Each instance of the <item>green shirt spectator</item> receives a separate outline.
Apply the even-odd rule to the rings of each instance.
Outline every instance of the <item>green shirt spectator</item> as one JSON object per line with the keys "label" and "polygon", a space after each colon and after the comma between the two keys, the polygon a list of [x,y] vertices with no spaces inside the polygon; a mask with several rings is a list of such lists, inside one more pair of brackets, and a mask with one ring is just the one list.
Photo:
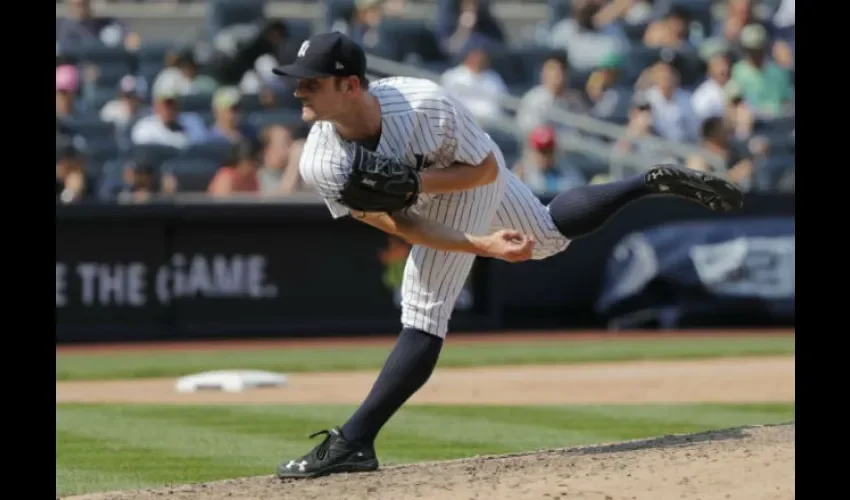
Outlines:
{"label": "green shirt spectator", "polygon": [[788,72],[775,63],[766,59],[767,35],[766,31],[761,25],[748,25],[741,31],[741,44],[744,50],[745,58],[734,65],[731,76],[732,80],[740,86],[746,101],[759,115],[768,116],[777,116],[783,114],[786,104],[791,101],[793,93]]}

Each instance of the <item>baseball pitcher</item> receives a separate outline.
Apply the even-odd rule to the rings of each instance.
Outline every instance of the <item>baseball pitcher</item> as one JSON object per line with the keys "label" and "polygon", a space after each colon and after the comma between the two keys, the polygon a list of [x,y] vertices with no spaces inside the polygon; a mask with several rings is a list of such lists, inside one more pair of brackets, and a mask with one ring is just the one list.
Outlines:
{"label": "baseball pitcher", "polygon": [[741,207],[743,195],[727,182],[704,173],[662,165],[634,177],[617,182],[576,188],[555,197],[547,207],[508,169],[500,149],[471,116],[468,110],[438,85],[425,79],[394,77],[369,83],[366,78],[366,55],[359,45],[340,33],[324,33],[305,40],[294,63],[274,70],[279,75],[297,79],[296,95],[303,103],[302,118],[313,124],[300,161],[300,174],[323,197],[333,218],[350,217],[407,241],[413,246],[406,263],[402,287],[402,331],[372,389],[356,412],[342,426],[316,433],[325,437],[309,454],[281,463],[276,471],[280,478],[316,477],[332,473],[376,470],[380,466],[373,446],[378,432],[397,410],[428,380],[438,360],[455,303],[477,255],[513,262],[545,258],[565,250],[571,241],[595,230],[627,204],[642,197],[657,194],[681,196],[717,212]]}

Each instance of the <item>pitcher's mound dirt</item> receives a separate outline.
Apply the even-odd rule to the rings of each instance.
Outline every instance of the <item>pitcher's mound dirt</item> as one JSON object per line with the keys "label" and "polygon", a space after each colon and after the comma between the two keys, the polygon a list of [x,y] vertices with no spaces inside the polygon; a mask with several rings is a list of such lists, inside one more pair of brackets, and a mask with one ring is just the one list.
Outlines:
{"label": "pitcher's mound dirt", "polygon": [[439,500],[500,499],[523,500],[555,499],[592,500],[793,500],[795,495],[794,441],[795,424],[779,426],[744,428],[599,446],[497,457],[484,457],[444,462],[390,467],[376,473],[332,476],[320,479],[282,482],[272,477],[257,477],[177,487],[171,489],[108,493],[71,497],[75,500],[285,500],[325,500],[329,498],[351,500]]}
{"label": "pitcher's mound dirt", "polygon": [[[537,404],[616,404],[734,402],[793,402],[795,395],[795,362],[793,356],[769,358],[736,358],[682,361],[654,361],[553,366],[524,366],[459,369],[438,368],[428,383],[411,399],[410,404],[495,404],[514,405]],[[367,394],[376,377],[376,372],[344,372],[340,373],[291,373],[289,387],[230,393],[207,391],[180,395],[174,391],[176,379],[75,382],[56,382],[56,403],[161,403],[184,404],[216,403],[233,404],[258,403],[342,403],[357,404]]]}

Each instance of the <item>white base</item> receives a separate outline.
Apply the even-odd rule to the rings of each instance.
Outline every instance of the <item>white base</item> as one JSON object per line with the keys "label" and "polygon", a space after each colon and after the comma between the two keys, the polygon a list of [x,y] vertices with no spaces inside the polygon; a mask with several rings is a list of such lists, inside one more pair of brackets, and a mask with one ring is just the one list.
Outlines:
{"label": "white base", "polygon": [[186,376],[178,379],[175,388],[176,392],[183,393],[196,392],[202,390],[209,390],[229,392],[241,392],[248,389],[267,387],[283,387],[287,385],[287,379],[286,375],[262,371],[240,370],[233,370],[229,371],[212,371]]}

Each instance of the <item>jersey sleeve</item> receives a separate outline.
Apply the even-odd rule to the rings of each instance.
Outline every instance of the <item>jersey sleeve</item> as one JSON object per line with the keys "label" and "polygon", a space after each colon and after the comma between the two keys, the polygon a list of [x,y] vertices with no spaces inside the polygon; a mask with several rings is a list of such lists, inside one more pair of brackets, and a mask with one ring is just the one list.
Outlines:
{"label": "jersey sleeve", "polygon": [[299,171],[304,182],[315,190],[317,194],[323,198],[333,218],[339,218],[347,215],[351,212],[349,208],[337,201],[346,179],[346,175],[350,170],[350,158],[340,145],[325,134],[319,126],[314,126],[305,142],[299,164]]}
{"label": "jersey sleeve", "polygon": [[461,103],[451,96],[444,96],[442,100],[443,106],[441,121],[441,126],[445,132],[445,154],[454,162],[474,165],[478,165],[486,158],[493,148],[490,137],[475,120],[470,113]]}

